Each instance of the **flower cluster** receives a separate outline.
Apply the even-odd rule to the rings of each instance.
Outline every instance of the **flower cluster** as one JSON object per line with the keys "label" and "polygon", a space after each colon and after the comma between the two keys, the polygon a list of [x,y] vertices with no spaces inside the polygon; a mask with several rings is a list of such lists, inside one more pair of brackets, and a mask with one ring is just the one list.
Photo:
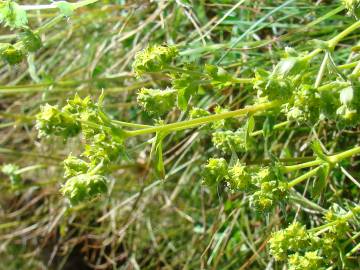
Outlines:
{"label": "flower cluster", "polygon": [[335,264],[336,265],[341,258],[340,254],[344,252],[345,245],[342,243],[346,242],[346,235],[350,228],[348,224],[349,214],[335,205],[325,215],[326,224],[321,227],[322,231],[321,236],[313,230],[307,230],[304,225],[297,222],[294,222],[285,229],[273,233],[269,242],[270,244],[270,251],[277,261],[287,261],[289,269],[300,270],[305,270],[326,269],[330,266]]}
{"label": "flower cluster", "polygon": [[66,138],[76,136],[80,132],[81,126],[77,119],[71,113],[64,109],[60,110],[56,105],[54,106],[47,104],[40,107],[40,113],[36,117],[37,121],[36,123],[36,127],[39,131],[39,137],[46,137],[50,135],[62,136]]}
{"label": "flower cluster", "polygon": [[284,180],[281,174],[276,166],[272,167],[261,167],[253,176],[253,184],[257,187],[251,198],[251,202],[258,211],[263,212],[267,212],[274,208],[278,203],[286,201],[288,198],[288,186],[287,181]]}
{"label": "flower cluster", "polygon": [[149,46],[136,54],[135,59],[132,66],[135,73],[139,77],[145,73],[150,72],[157,72],[161,71],[169,65],[174,58],[178,55],[178,51],[176,47],[171,46],[153,45],[154,46]]}
{"label": "flower cluster", "polygon": [[71,155],[64,161],[65,177],[70,178],[65,184],[62,189],[63,195],[67,197],[73,206],[83,200],[86,200],[98,194],[106,191],[105,185],[106,179],[103,175],[107,173],[109,164],[118,159],[124,153],[124,135],[121,129],[112,125],[108,116],[102,111],[101,102],[97,104],[93,103],[89,97],[82,99],[77,95],[72,99],[67,102],[69,103],[60,110],[56,106],[46,105],[41,108],[41,112],[37,116],[37,126],[40,136],[47,136],[51,134],[65,137],[66,138],[77,135],[81,132],[86,141],[85,150],[81,155],[87,159],[87,161],[78,158]]}
{"label": "flower cluster", "polygon": [[251,168],[237,161],[232,167],[228,165],[225,159],[221,158],[210,158],[204,168],[203,175],[204,183],[211,185],[223,182],[227,183],[230,190],[237,191],[242,191],[249,194],[251,203],[259,212],[268,212],[274,208],[278,203],[286,201],[288,198],[288,186],[286,181],[282,179],[282,177],[276,168],[270,167],[257,167]]}
{"label": "flower cluster", "polygon": [[5,43],[0,43],[0,58],[8,64],[13,65],[20,63],[24,59],[29,52],[35,52],[42,47],[42,43],[39,35],[26,28],[23,32],[20,33],[20,42],[15,44]]}
{"label": "flower cluster", "polygon": [[169,88],[165,90],[156,89],[152,89],[142,88],[137,95],[137,100],[140,106],[147,112],[151,115],[160,116],[164,114],[169,112],[175,105],[176,99],[176,91]]}
{"label": "flower cluster", "polygon": [[0,56],[2,60],[11,65],[13,65],[17,64],[21,62],[25,56],[25,55],[24,51],[20,48],[9,43],[1,43],[0,46]]}
{"label": "flower cluster", "polygon": [[319,120],[320,112],[320,96],[314,88],[309,85],[303,85],[302,85],[294,91],[293,99],[288,103],[283,106],[283,111],[286,115],[289,120],[300,122],[307,122],[311,124],[315,123]]}
{"label": "flower cluster", "polygon": [[66,183],[62,186],[61,191],[64,196],[68,199],[71,205],[76,205],[81,202],[91,199],[96,196],[107,192],[107,179],[102,175],[83,174],[79,174],[72,177],[66,181]]}
{"label": "flower cluster", "polygon": [[212,134],[212,141],[215,147],[220,150],[226,153],[237,152],[245,152],[248,148],[247,142],[246,139],[246,131],[244,128],[240,128],[236,131],[227,130],[223,131],[217,131]]}

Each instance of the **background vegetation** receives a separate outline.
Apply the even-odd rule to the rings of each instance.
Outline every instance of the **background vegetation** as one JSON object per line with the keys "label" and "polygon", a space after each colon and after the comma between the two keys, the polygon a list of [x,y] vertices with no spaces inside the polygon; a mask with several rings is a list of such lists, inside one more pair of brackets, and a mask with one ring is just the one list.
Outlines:
{"label": "background vegetation", "polygon": [[[143,87],[163,88],[170,85],[168,77],[159,72],[137,79],[131,67],[135,54],[149,44],[177,45],[183,62],[190,61],[197,65],[216,64],[238,77],[252,77],[256,68],[272,69],[283,56],[285,46],[301,51],[312,51],[310,40],[329,40],[355,21],[338,1],[234,1],[230,0],[210,1],[146,1],[104,0],[77,9],[67,17],[57,8],[27,10],[30,29],[39,29],[43,46],[35,53],[28,54],[25,60],[13,67],[2,61],[0,68],[0,164],[16,164],[21,170],[21,184],[14,186],[14,180],[4,174],[0,176],[0,269],[279,269],[283,269],[283,263],[275,262],[266,245],[272,232],[285,227],[295,219],[309,226],[321,225],[323,212],[335,203],[343,206],[359,202],[359,159],[355,157],[334,169],[327,187],[317,199],[310,201],[307,183],[297,188],[299,200],[292,199],[283,209],[279,208],[266,215],[254,211],[247,203],[247,196],[240,192],[228,192],[220,185],[215,188],[202,185],[203,164],[218,151],[212,146],[211,137],[200,129],[191,129],[171,134],[163,143],[166,172],[165,180],[159,179],[154,173],[149,158],[151,143],[146,143],[147,136],[134,139],[128,144],[129,160],[112,165],[111,181],[108,195],[70,208],[58,190],[64,182],[62,162],[70,152],[78,156],[82,148],[79,138],[64,140],[57,137],[39,138],[35,125],[35,117],[41,105],[48,103],[62,106],[77,93],[83,97],[89,95],[96,100],[103,90],[105,94],[104,106],[108,114],[119,120],[145,124],[153,123],[152,117],[140,110],[136,100],[137,90]],[[261,136],[256,137],[257,150],[240,157],[245,163],[258,163],[262,158],[268,143],[274,156],[284,159],[314,155],[309,145],[314,138],[319,139],[332,154],[359,144],[359,127],[340,129],[330,121],[313,126],[291,123],[278,130],[269,141]],[[252,98],[251,85],[237,84],[217,90],[203,88],[198,103],[212,113],[218,104],[232,110],[244,107]],[[351,48],[357,44],[360,33],[355,31],[340,43],[333,60],[340,66],[359,61],[359,54]],[[0,42],[16,42],[18,30],[1,25]],[[163,120],[169,123],[184,120],[186,116],[175,108]],[[46,5],[48,1],[30,1],[17,1],[22,5]],[[314,58],[314,65],[321,65],[322,58]],[[353,264],[359,263],[355,252]],[[50,27],[45,25],[59,17]],[[256,130],[263,129],[258,123]]]}

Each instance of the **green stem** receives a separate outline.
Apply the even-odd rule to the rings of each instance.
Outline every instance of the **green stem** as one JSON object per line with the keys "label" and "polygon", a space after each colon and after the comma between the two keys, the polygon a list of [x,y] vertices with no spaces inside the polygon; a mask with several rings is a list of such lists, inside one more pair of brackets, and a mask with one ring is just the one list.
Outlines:
{"label": "green stem", "polygon": [[46,165],[42,164],[36,164],[38,165],[34,165],[22,168],[16,171],[17,174],[20,174],[30,171],[42,168],[46,168]]}
{"label": "green stem", "polygon": [[311,167],[319,165],[323,163],[325,161],[318,159],[316,159],[316,160],[304,163],[293,165],[285,166],[284,168],[284,172],[286,173],[296,171],[302,169]]}
{"label": "green stem", "polygon": [[249,84],[253,84],[255,79],[253,78],[234,78],[232,81],[235,83],[240,83]]}
{"label": "green stem", "polygon": [[112,123],[118,125],[126,127],[137,128],[149,128],[153,126],[140,124],[126,122],[115,120],[111,120]]}
{"label": "green stem", "polygon": [[309,232],[316,233],[316,235],[318,235],[326,231],[331,227],[335,225],[340,221],[346,221],[354,217],[355,214],[360,213],[360,206],[357,206],[355,207],[345,215],[343,216],[338,220],[333,221],[318,227],[308,230]]}
{"label": "green stem", "polygon": [[176,130],[181,130],[189,128],[193,128],[198,126],[204,124],[238,116],[245,115],[249,113],[253,113],[266,110],[280,106],[282,104],[278,101],[273,101],[271,102],[265,103],[251,106],[241,109],[233,111],[208,116],[175,123],[148,128],[139,130],[131,131],[127,131],[127,135],[130,137],[164,131],[170,132]]}
{"label": "green stem", "polygon": [[167,65],[163,71],[168,71],[173,72],[184,73],[197,76],[204,76],[204,74],[200,72],[196,71],[189,70],[176,67],[168,66]]}
{"label": "green stem", "polygon": [[[273,129],[278,129],[286,126],[292,122],[290,121],[286,121],[282,122],[273,126]],[[257,130],[259,131],[255,131],[250,134],[250,136],[254,137],[260,135],[262,135],[264,131],[262,130]]]}
{"label": "green stem", "polygon": [[289,181],[288,188],[291,188],[296,185],[313,176],[316,175],[316,174],[319,169],[319,167],[317,167],[313,169],[306,173],[295,179],[290,182]]}
{"label": "green stem", "polygon": [[344,159],[351,157],[360,153],[360,146],[358,146],[351,149],[335,155],[330,156],[329,159],[330,162],[336,164],[334,163],[338,163]]}
{"label": "green stem", "polygon": [[326,52],[323,60],[318,73],[314,87],[317,88],[320,86],[321,82],[322,79],[325,72],[325,71],[329,57],[329,54]]}
{"label": "green stem", "polygon": [[355,30],[360,27],[360,21],[358,21],[356,22],[350,26],[333,38],[328,41],[328,45],[330,49],[334,49],[337,44],[345,37]]}

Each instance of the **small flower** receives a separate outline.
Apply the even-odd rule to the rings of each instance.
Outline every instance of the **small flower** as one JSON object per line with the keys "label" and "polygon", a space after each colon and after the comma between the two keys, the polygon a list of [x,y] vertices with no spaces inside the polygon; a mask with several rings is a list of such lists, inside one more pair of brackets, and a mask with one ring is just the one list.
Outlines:
{"label": "small flower", "polygon": [[62,136],[66,138],[76,136],[80,132],[81,128],[80,123],[74,118],[72,114],[59,110],[57,106],[53,106],[48,104],[40,107],[41,112],[37,114],[36,119],[37,119],[36,123],[36,127],[39,131],[39,137],[45,137],[49,135],[53,134],[57,136]]}
{"label": "small flower", "polygon": [[282,261],[286,260],[289,254],[295,253],[309,246],[311,242],[312,235],[309,234],[304,226],[297,222],[293,222],[288,228],[273,233],[269,241],[270,245],[270,251],[271,253],[277,261]]}
{"label": "small flower", "polygon": [[228,172],[228,165],[225,159],[223,158],[210,158],[204,168],[203,173],[203,180],[205,184],[212,185],[218,183],[227,178]]}
{"label": "small flower", "polygon": [[220,150],[226,153],[231,153],[232,151],[237,152],[245,152],[247,148],[246,143],[246,131],[241,128],[236,131],[224,130],[226,131],[217,131],[213,133],[212,137],[212,141],[215,147]]}
{"label": "small flower", "polygon": [[78,158],[73,156],[70,154],[64,161],[64,167],[65,171],[64,175],[66,179],[67,178],[72,177],[77,175],[86,173],[89,170],[90,164]]}
{"label": "small flower", "polygon": [[253,175],[252,180],[253,184],[259,189],[251,196],[251,202],[254,207],[260,212],[268,212],[273,208],[280,202],[286,201],[288,198],[288,189],[287,182],[283,180],[275,171],[275,168],[269,167],[262,167]]}
{"label": "small flower", "polygon": [[142,88],[138,93],[137,100],[141,107],[147,112],[151,115],[160,116],[164,114],[169,112],[175,105],[176,101],[176,91],[172,89],[168,88],[166,90]]}
{"label": "small flower", "polygon": [[14,65],[19,63],[24,59],[25,55],[25,53],[20,49],[12,45],[7,43],[2,43],[4,44],[0,44],[0,57],[6,62],[11,65]]}
{"label": "small flower", "polygon": [[176,47],[170,46],[154,45],[146,48],[135,55],[135,59],[133,63],[133,69],[136,75],[140,78],[144,73],[151,72],[158,72],[162,70],[171,63],[172,60],[178,55],[178,51]]}
{"label": "small flower", "polygon": [[251,185],[251,175],[247,172],[246,167],[245,165],[239,162],[237,162],[234,166],[230,167],[229,172],[229,178],[228,182],[230,186],[230,189],[234,190],[247,191]]}
{"label": "small flower", "polygon": [[104,176],[100,175],[81,174],[73,177],[67,180],[60,190],[63,195],[67,198],[72,206],[74,206],[80,203],[91,199],[99,195],[107,192],[107,180]]}
{"label": "small flower", "polygon": [[322,265],[323,259],[322,257],[318,255],[318,251],[307,251],[303,256],[298,253],[293,254],[289,256],[288,266],[289,266],[288,270],[320,270]]}

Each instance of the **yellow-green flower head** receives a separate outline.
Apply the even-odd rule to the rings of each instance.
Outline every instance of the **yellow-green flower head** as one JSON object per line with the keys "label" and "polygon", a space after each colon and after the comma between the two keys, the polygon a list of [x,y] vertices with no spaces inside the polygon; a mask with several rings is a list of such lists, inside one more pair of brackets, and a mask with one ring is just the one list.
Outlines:
{"label": "yellow-green flower head", "polygon": [[226,153],[231,153],[232,151],[239,152],[245,152],[246,150],[246,133],[244,129],[239,129],[236,131],[232,131],[228,130],[224,131],[218,131],[213,133],[212,137],[212,141],[215,147],[220,150]]}
{"label": "yellow-green flower head", "polygon": [[271,253],[277,261],[282,261],[286,260],[289,254],[295,253],[309,246],[311,242],[312,235],[308,233],[305,227],[297,222],[293,222],[288,228],[273,233],[269,241],[270,245],[270,251]]}
{"label": "yellow-green flower head", "polygon": [[203,173],[203,182],[209,185],[212,185],[218,183],[227,178],[228,172],[228,165],[225,159],[223,158],[210,158],[204,168]]}
{"label": "yellow-green flower head", "polygon": [[293,254],[289,256],[288,265],[288,269],[291,270],[318,270],[323,268],[321,268],[323,260],[323,258],[322,257],[318,255],[318,251],[307,251],[303,256],[298,253]]}
{"label": "yellow-green flower head", "polygon": [[74,206],[80,203],[91,199],[99,195],[107,192],[107,180],[104,176],[100,175],[80,174],[68,179],[66,183],[62,187],[60,191],[69,201],[72,206]]}
{"label": "yellow-green flower head", "polygon": [[0,44],[0,57],[6,62],[11,65],[14,65],[19,63],[24,59],[25,55],[25,53],[20,49],[10,44],[6,43],[2,44]]}
{"label": "yellow-green flower head", "polygon": [[171,62],[178,54],[177,48],[173,46],[153,45],[154,46],[149,46],[135,55],[135,59],[132,66],[136,76],[141,77],[144,73],[151,72],[158,72],[162,70],[171,63]]}
{"label": "yellow-green flower head", "polygon": [[247,191],[249,188],[251,184],[251,175],[247,172],[246,167],[245,165],[239,162],[236,163],[236,164],[229,169],[229,178],[228,182],[230,186],[230,189],[234,190]]}
{"label": "yellow-green flower head", "polygon": [[137,97],[137,101],[143,109],[145,111],[149,113],[150,115],[159,116],[169,112],[175,105],[176,101],[176,91],[168,87],[166,90],[142,88],[138,93]]}
{"label": "yellow-green flower head", "polygon": [[261,167],[252,177],[252,182],[258,189],[251,197],[251,204],[260,212],[268,212],[273,208],[280,202],[286,201],[288,198],[288,187],[287,182],[282,179],[279,175],[275,173],[275,169],[271,167]]}
{"label": "yellow-green flower head", "polygon": [[72,177],[77,175],[86,173],[89,170],[90,164],[74,156],[70,155],[64,161],[64,167],[65,171],[64,176],[66,178]]}
{"label": "yellow-green flower head", "polygon": [[62,136],[66,138],[76,136],[80,131],[81,127],[78,121],[74,118],[72,114],[65,112],[59,110],[57,106],[53,106],[48,104],[40,107],[40,113],[37,114],[36,119],[37,119],[36,123],[36,127],[39,131],[39,137],[47,136],[53,134],[58,136]]}

